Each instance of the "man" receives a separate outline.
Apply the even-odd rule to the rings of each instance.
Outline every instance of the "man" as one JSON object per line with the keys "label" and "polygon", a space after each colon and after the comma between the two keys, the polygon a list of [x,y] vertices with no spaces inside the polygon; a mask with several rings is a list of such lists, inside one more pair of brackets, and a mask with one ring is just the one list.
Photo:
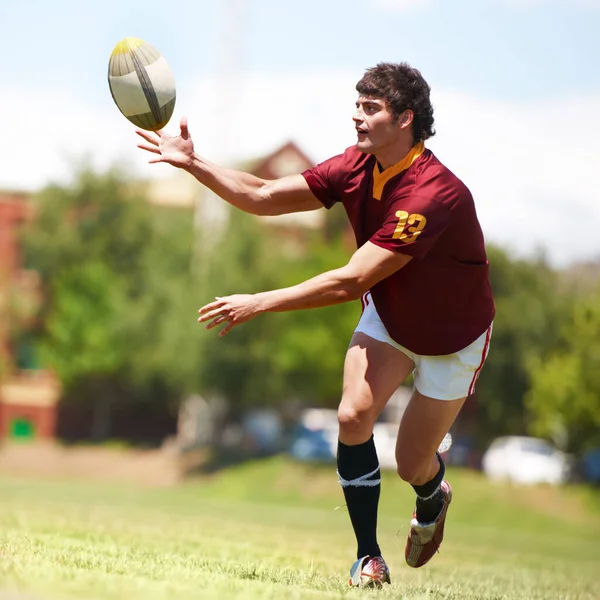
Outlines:
{"label": "man", "polygon": [[343,153],[303,173],[269,181],[212,164],[195,154],[185,119],[181,119],[180,137],[137,131],[145,141],[138,146],[154,154],[149,162],[165,162],[184,169],[232,205],[251,214],[272,215],[327,208],[342,202],[354,230],[358,249],[345,266],[319,275],[293,287],[249,295],[222,296],[199,310],[199,320],[209,329],[222,324],[221,335],[262,313],[321,307],[363,298],[363,313],[349,345],[344,365],[343,390],[339,411],[338,474],[358,544],[357,559],[350,570],[350,585],[378,585],[391,580],[377,541],[377,515],[380,490],[380,470],[373,439],[373,425],[393,392],[413,372],[414,390],[399,427],[396,450],[398,476],[413,486],[417,497],[404,557],[411,567],[421,567],[435,554],[442,540],[446,515],[453,495],[438,448],[476,382],[488,352],[494,309],[483,237],[470,192],[423,144],[434,133],[430,89],[420,72],[406,64],[382,63],[367,71],[356,87],[358,94],[354,119],[358,142]]}

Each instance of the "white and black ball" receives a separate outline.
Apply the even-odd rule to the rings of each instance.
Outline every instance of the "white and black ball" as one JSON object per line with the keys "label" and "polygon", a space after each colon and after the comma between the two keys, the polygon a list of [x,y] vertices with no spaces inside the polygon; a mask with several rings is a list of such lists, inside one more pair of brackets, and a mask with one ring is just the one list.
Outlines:
{"label": "white and black ball", "polygon": [[138,127],[147,130],[156,131],[163,128],[169,121],[173,113],[176,100],[175,78],[167,62],[160,52],[151,45],[138,38],[128,37],[120,41],[113,50],[109,61],[108,76],[109,87],[114,101],[121,112],[127,119]]}

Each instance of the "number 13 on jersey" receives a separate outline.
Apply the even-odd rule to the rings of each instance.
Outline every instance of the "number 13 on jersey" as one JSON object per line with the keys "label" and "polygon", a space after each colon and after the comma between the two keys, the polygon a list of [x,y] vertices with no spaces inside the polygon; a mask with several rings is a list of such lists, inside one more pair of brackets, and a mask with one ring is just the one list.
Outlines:
{"label": "number 13 on jersey", "polygon": [[407,211],[399,210],[395,214],[399,219],[392,237],[400,240],[407,244],[415,242],[425,227],[427,220],[425,216],[418,214],[409,214]]}

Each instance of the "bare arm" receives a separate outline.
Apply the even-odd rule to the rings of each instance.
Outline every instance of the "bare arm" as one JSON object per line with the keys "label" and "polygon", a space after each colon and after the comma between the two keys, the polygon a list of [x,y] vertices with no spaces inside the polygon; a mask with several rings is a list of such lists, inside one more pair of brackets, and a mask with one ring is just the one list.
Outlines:
{"label": "bare arm", "polygon": [[247,173],[217,166],[194,154],[192,165],[187,170],[199,181],[208,187],[219,196],[234,206],[248,213],[259,215],[276,215],[313,210],[324,207],[322,203],[313,195],[304,177],[300,174],[288,176],[275,180],[264,180]]}
{"label": "bare arm", "polygon": [[248,213],[259,215],[277,215],[319,209],[324,205],[313,195],[303,176],[299,174],[281,178],[276,180],[265,180],[244,172],[222,167],[205,160],[196,154],[189,132],[186,119],[182,117],[180,125],[180,135],[175,137],[160,131],[155,135],[137,128],[136,133],[146,141],[137,146],[153,154],[150,163],[166,162],[189,172],[201,183],[232,205]]}
{"label": "bare arm", "polygon": [[200,322],[211,321],[206,328],[211,328],[226,321],[227,325],[219,334],[224,335],[234,326],[249,320],[263,312],[279,312],[327,306],[358,299],[365,292],[378,282],[392,274],[407,264],[411,260],[411,256],[387,250],[368,241],[354,253],[348,264],[338,269],[328,271],[295,286],[251,295],[237,295],[220,298],[200,309]]}
{"label": "bare arm", "polygon": [[263,312],[277,312],[327,306],[358,299],[375,284],[393,273],[410,261],[411,256],[393,252],[368,242],[353,254],[348,264],[340,268],[323,273],[292,287],[255,294]]}

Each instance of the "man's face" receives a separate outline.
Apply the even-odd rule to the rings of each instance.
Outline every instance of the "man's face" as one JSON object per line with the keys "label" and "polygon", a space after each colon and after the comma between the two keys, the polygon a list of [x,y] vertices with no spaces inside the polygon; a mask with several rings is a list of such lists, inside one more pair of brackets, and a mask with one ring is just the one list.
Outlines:
{"label": "man's face", "polygon": [[357,149],[364,153],[375,154],[398,142],[403,130],[401,119],[395,119],[389,110],[385,100],[369,96],[359,95],[356,104],[356,109],[353,119],[357,133]]}

